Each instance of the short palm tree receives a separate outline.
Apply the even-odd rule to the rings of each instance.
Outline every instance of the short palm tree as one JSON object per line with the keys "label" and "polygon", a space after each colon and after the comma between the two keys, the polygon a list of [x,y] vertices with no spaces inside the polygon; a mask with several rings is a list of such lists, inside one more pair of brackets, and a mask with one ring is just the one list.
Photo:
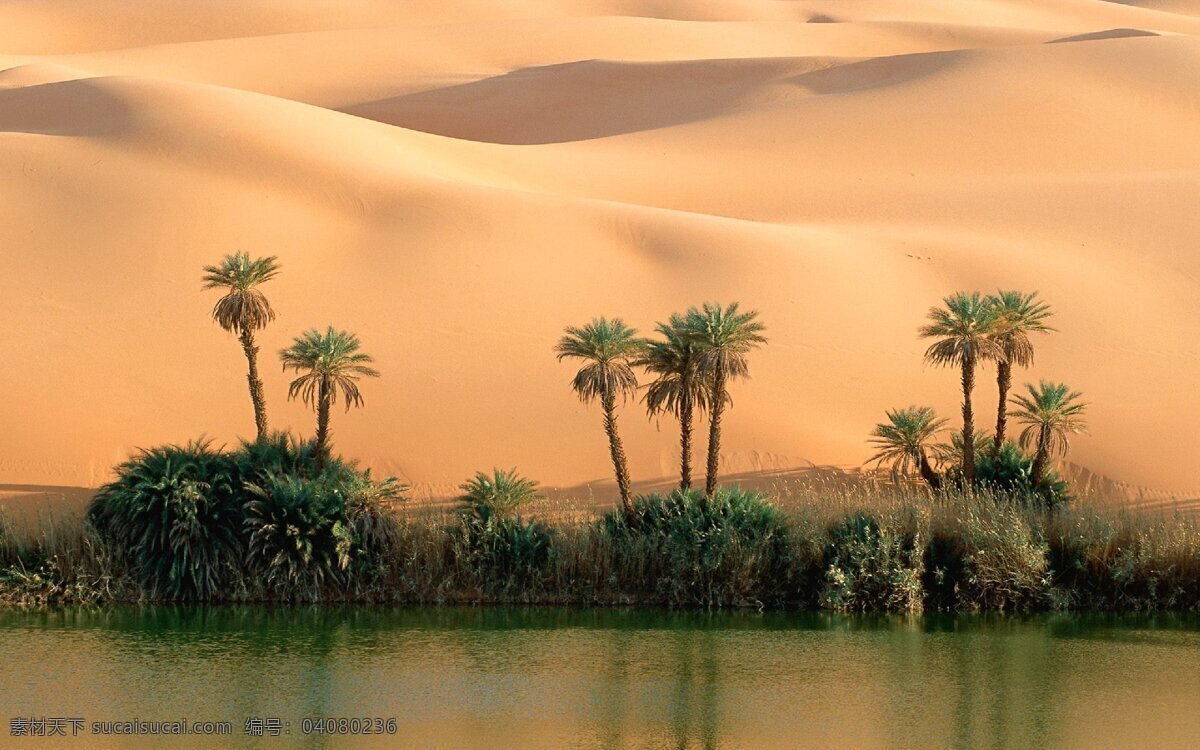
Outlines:
{"label": "short palm tree", "polygon": [[931,488],[936,489],[941,485],[941,479],[933,469],[928,459],[928,452],[941,453],[941,447],[930,444],[936,434],[942,430],[948,420],[937,417],[935,411],[929,407],[912,406],[886,412],[889,422],[877,424],[872,434],[872,442],[879,451],[868,461],[880,464],[890,461],[894,474],[909,475],[914,467]]}
{"label": "short palm tree", "polygon": [[252,259],[244,252],[238,252],[224,257],[219,265],[205,267],[204,289],[220,288],[226,291],[213,308],[212,317],[222,328],[239,336],[248,364],[247,378],[255,416],[258,440],[266,438],[268,426],[264,390],[258,374],[257,361],[258,349],[255,342],[254,332],[263,328],[276,317],[269,300],[257,287],[273,278],[280,271],[275,256]]}
{"label": "short palm tree", "polygon": [[538,482],[522,476],[513,468],[506,472],[495,467],[491,475],[481,471],[477,472],[474,478],[460,485],[465,494],[459,497],[460,506],[485,518],[496,517],[507,517],[525,505],[538,499]]}
{"label": "short palm tree", "polygon": [[1000,316],[997,332],[992,335],[1001,348],[997,358],[997,372],[998,398],[997,421],[992,450],[998,456],[1006,434],[1008,392],[1011,386],[1011,374],[1013,365],[1028,367],[1033,364],[1034,350],[1029,334],[1052,332],[1056,330],[1045,323],[1052,313],[1049,305],[1039,300],[1037,291],[1027,294],[1011,290],[1002,290],[988,297],[988,301]]}
{"label": "short palm tree", "polygon": [[710,382],[710,394],[708,400],[710,423],[705,492],[708,498],[715,492],[718,477],[721,424],[723,412],[729,400],[727,385],[730,380],[749,375],[746,354],[768,341],[761,333],[766,328],[757,318],[757,311],[739,312],[739,304],[735,302],[723,308],[720,304],[705,303],[701,309],[690,308],[683,324],[685,338],[695,345],[699,355],[697,367]]}
{"label": "short palm tree", "polygon": [[319,468],[323,468],[329,456],[329,428],[330,408],[337,400],[339,390],[346,403],[346,410],[364,404],[357,382],[362,377],[378,377],[380,373],[371,367],[372,357],[361,351],[358,337],[353,333],[336,330],[331,325],[324,333],[314,328],[297,337],[290,347],[279,352],[284,371],[291,368],[300,374],[290,383],[288,395],[289,401],[299,396],[304,403],[315,408],[317,412],[316,454]]}
{"label": "short palm tree", "polygon": [[707,408],[711,384],[698,367],[699,356],[696,345],[687,337],[684,317],[673,314],[668,323],[657,323],[656,330],[663,338],[645,342],[643,355],[632,364],[644,368],[657,378],[646,387],[644,401],[651,416],[669,413],[679,420],[681,432],[681,490],[691,489],[692,438],[694,414]]}
{"label": "short palm tree", "polygon": [[604,425],[622,504],[626,513],[631,514],[633,509],[626,455],[617,430],[616,402],[618,398],[624,399],[636,394],[638,382],[631,366],[632,361],[641,357],[644,342],[636,337],[637,331],[625,325],[621,319],[598,318],[581,327],[567,327],[564,335],[556,345],[557,359],[574,358],[585,362],[572,381],[572,388],[585,404],[599,399],[604,415]]}
{"label": "short palm tree", "polygon": [[962,473],[968,486],[974,481],[974,432],[972,398],[976,367],[981,361],[999,357],[1000,346],[991,335],[996,332],[999,314],[978,292],[960,292],[944,298],[944,307],[932,307],[928,314],[929,322],[919,330],[922,337],[938,339],[926,350],[925,360],[935,365],[954,366],[961,368],[963,439]]}
{"label": "short palm tree", "polygon": [[1026,426],[1020,436],[1020,445],[1027,449],[1037,446],[1031,472],[1036,482],[1044,481],[1051,456],[1064,456],[1069,448],[1069,435],[1086,432],[1086,426],[1081,416],[1086,410],[1087,404],[1080,401],[1082,393],[1070,391],[1066,384],[1041,381],[1036,387],[1030,384],[1025,385],[1029,395],[1018,394],[1013,396],[1013,402],[1019,408],[1013,412],[1013,417]]}

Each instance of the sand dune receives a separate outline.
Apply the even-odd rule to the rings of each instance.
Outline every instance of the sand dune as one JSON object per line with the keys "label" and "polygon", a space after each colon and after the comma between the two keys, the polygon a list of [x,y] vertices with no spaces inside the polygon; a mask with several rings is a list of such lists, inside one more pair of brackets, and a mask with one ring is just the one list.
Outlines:
{"label": "sand dune", "polygon": [[[818,465],[857,468],[870,454],[864,438],[886,408],[919,401],[956,414],[956,374],[923,367],[916,330],[929,306],[956,288],[1036,287],[1055,305],[1060,333],[1039,342],[1038,365],[1017,380],[1065,379],[1091,399],[1091,434],[1075,441],[1072,460],[1101,476],[1168,495],[1200,492],[1194,461],[1200,321],[1197,190],[1200,186],[1200,21],[1166,2],[987,0],[960,3],[605,0],[303,3],[260,0],[202,12],[184,0],[16,2],[0,7],[0,312],[9,363],[0,370],[0,483],[95,486],[136,446],[207,436],[228,443],[253,429],[239,346],[206,318],[216,296],[199,291],[200,267],[235,249],[280,256],[285,272],[267,288],[281,316],[261,337],[273,425],[311,431],[312,414],[290,403],[273,353],[303,328],[331,323],[357,330],[385,376],[365,385],[367,409],[333,416],[337,447],[381,472],[400,474],[426,494],[444,494],[476,468],[515,466],[553,486],[578,487],[609,475],[598,410],[580,406],[566,387],[572,371],[551,353],[563,325],[618,314],[642,329],[691,303],[737,299],[762,311],[772,343],[752,360],[753,380],[736,385],[724,466],[749,478]],[[650,422],[633,403],[620,416],[635,478],[651,484],[674,471],[675,425]],[[983,425],[996,404],[985,369],[977,396]]]}

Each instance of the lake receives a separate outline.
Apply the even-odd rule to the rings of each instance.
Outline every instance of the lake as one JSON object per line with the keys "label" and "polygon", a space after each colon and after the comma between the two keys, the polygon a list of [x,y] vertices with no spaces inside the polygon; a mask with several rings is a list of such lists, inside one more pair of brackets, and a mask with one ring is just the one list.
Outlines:
{"label": "lake", "polygon": [[[125,607],[102,609],[0,610],[0,747],[296,747],[582,748],[961,747],[1200,747],[1200,617],[1179,615],[887,616],[769,613],[684,613],[606,610],[322,607]],[[196,722],[227,722],[227,735],[170,737],[94,734],[131,722]],[[10,732],[46,729],[27,720],[42,719],[75,738],[22,738]]]}

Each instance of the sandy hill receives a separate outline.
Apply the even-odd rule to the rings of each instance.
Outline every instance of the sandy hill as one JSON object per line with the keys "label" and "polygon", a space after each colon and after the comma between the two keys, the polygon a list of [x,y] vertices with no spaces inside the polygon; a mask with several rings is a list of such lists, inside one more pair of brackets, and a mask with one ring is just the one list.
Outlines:
{"label": "sandy hill", "polygon": [[[273,426],[311,432],[313,415],[284,400],[286,381],[273,354],[304,328],[331,323],[358,331],[385,377],[365,384],[366,410],[333,415],[339,450],[438,495],[478,468],[515,466],[553,486],[581,485],[610,475],[598,409],[580,406],[566,386],[573,371],[551,352],[563,325],[618,315],[641,329],[702,300],[738,300],[762,312],[772,343],[752,359],[752,381],[736,384],[724,465],[743,476],[821,466],[857,467],[871,454],[864,439],[886,408],[920,402],[957,414],[957,374],[923,367],[917,331],[928,307],[955,289],[1036,288],[1055,306],[1060,333],[1039,341],[1037,365],[1016,380],[1065,379],[1091,400],[1091,435],[1077,439],[1071,458],[1091,472],[1163,495],[1200,495],[1193,426],[1200,421],[1198,190],[1200,186],[1200,20],[1183,2],[1076,0],[839,0],[531,0],[230,2],[202,8],[186,0],[13,0],[0,7],[0,325],[7,355],[0,372],[0,483],[92,487],[137,446],[207,435],[225,443],[253,430],[239,345],[207,319],[216,295],[199,291],[200,267],[235,249],[280,256],[285,272],[267,288],[281,316],[261,337]],[[620,417],[636,479],[655,480],[673,473],[676,429],[629,404]],[[983,426],[996,402],[987,368],[976,394]]]}

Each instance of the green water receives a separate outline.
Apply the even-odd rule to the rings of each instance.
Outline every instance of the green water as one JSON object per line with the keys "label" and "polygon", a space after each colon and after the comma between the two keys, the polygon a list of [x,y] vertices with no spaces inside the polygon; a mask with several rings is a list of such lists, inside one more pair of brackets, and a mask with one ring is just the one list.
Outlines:
{"label": "green water", "polygon": [[[981,747],[1200,747],[1200,619],[1180,616],[879,617],[779,614],[685,614],[638,611],[455,609],[121,607],[107,610],[0,610],[0,747],[329,747],[551,748]],[[90,733],[91,722],[120,720],[173,721],[229,721],[234,733],[224,737],[101,737]],[[395,718],[395,734],[332,737],[303,734],[306,717]],[[12,717],[84,718],[83,732],[74,740],[26,739],[10,736]],[[249,717],[279,718],[284,736],[246,737]]]}

